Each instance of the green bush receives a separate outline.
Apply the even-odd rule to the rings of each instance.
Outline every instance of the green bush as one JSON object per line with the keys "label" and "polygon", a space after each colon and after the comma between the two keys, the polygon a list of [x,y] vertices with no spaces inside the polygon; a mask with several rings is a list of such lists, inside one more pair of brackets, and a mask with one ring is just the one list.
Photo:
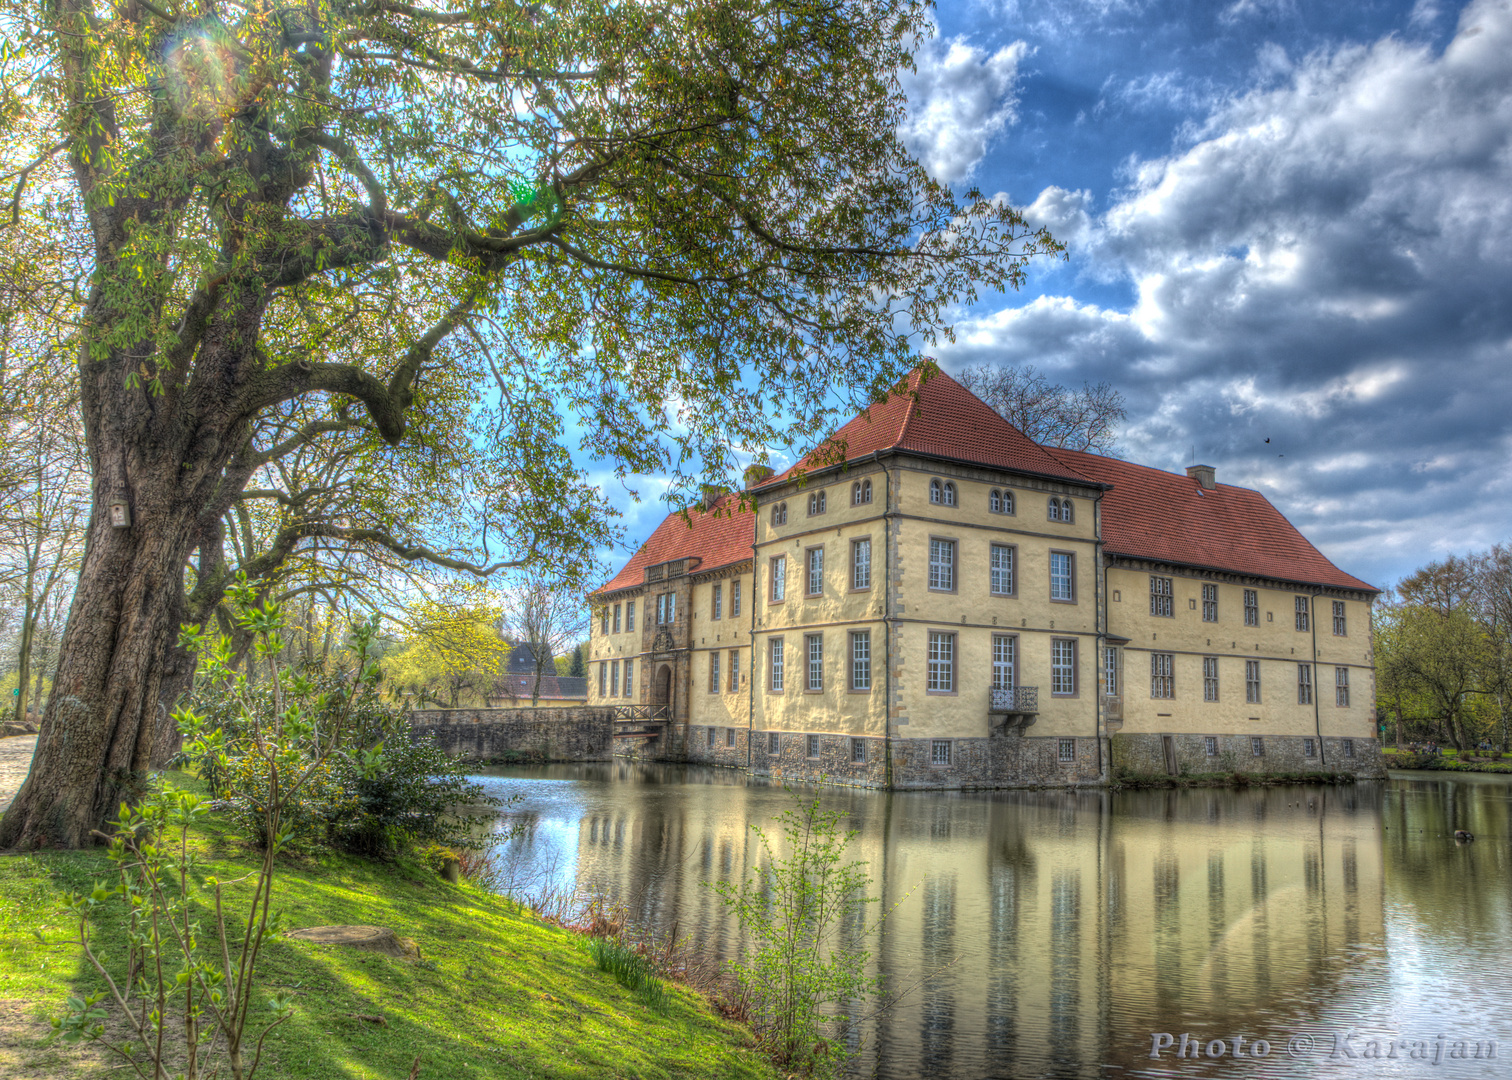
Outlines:
{"label": "green bush", "polygon": [[[326,844],[356,854],[389,858],[414,845],[466,846],[473,842],[464,808],[498,808],[500,801],[466,778],[464,767],[434,746],[412,744],[407,711],[381,700],[376,683],[359,685],[353,695],[353,673],[344,668],[306,667],[294,673],[309,699],[310,720],[319,731],[333,726],[338,708],[344,710],[341,738],[295,800],[284,808],[283,822],[295,844]],[[225,732],[225,756],[185,754],[237,822],[259,846],[265,846],[263,801],[267,786],[266,767],[255,750],[259,736],[276,721],[275,695],[270,688],[250,686],[240,707],[212,680],[198,688],[190,707],[210,725]]]}

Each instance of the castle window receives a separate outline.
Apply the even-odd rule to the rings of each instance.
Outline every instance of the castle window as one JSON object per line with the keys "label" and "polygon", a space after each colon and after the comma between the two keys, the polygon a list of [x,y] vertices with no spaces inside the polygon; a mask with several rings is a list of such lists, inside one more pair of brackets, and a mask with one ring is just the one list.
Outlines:
{"label": "castle window", "polygon": [[736,731],[733,727],[726,729],[726,739],[725,744],[727,748],[732,748],[736,746]]}
{"label": "castle window", "polygon": [[633,632],[635,629],[635,614],[636,604],[633,600],[626,603],[625,608],[625,627],[627,632]]}
{"label": "castle window", "polygon": [[1257,704],[1261,702],[1261,687],[1260,662],[1256,660],[1246,660],[1246,703]]}
{"label": "castle window", "polygon": [[1342,739],[1341,746],[1345,757],[1353,758],[1355,756],[1354,749],[1354,744],[1352,739]]}
{"label": "castle window", "polygon": [[630,698],[634,694],[633,685],[634,659],[628,659],[624,661],[624,672],[623,695]]}
{"label": "castle window", "polygon": [[943,505],[950,506],[956,505],[956,486],[951,482],[946,481],[943,487]]}
{"label": "castle window", "polygon": [[820,736],[816,734],[809,734],[807,737],[807,757],[812,758],[816,758],[820,757],[821,750],[820,741]]}
{"label": "castle window", "polygon": [[742,589],[742,585],[739,580],[731,581],[730,610],[731,617],[738,617],[741,613]]}
{"label": "castle window", "polygon": [[1206,756],[1212,757],[1217,756],[1217,741],[1216,737],[1205,737],[1204,742]]}
{"label": "castle window", "polygon": [[707,746],[712,748],[715,744],[715,727],[712,725],[707,728],[706,735],[706,742]]}
{"label": "castle window", "polygon": [[1014,514],[1014,499],[1011,491],[993,489],[990,495],[989,502],[989,510],[995,513]]}
{"label": "castle window", "polygon": [[1259,737],[1251,737],[1252,755],[1257,757],[1264,756],[1264,747],[1263,738]]}
{"label": "castle window", "polygon": [[871,541],[869,537],[855,540],[851,544],[853,570],[852,589],[869,589],[871,585]]}
{"label": "castle window", "polygon": [[855,631],[850,634],[852,660],[851,667],[851,689],[858,691],[871,690],[871,631]]}
{"label": "castle window", "polygon": [[729,654],[729,668],[728,691],[733,692],[738,691],[740,686],[740,655],[738,650],[731,650]]}
{"label": "castle window", "polygon": [[600,698],[607,697],[607,678],[609,663],[606,661],[600,663],[598,685],[598,693]]}
{"label": "castle window", "polygon": [[810,596],[819,596],[823,594],[823,577],[824,549],[821,545],[807,549],[807,572],[806,593]]}
{"label": "castle window", "polygon": [[1162,577],[1150,576],[1150,611],[1152,616],[1167,617],[1173,617],[1173,594],[1172,579]]}
{"label": "castle window", "polygon": [[1309,598],[1305,596],[1295,596],[1295,630],[1305,632],[1309,630]]}
{"label": "castle window", "polygon": [[769,639],[769,659],[770,689],[775,692],[782,692],[784,688],[785,663],[784,650],[784,641],[781,637]]}
{"label": "castle window", "polygon": [[1015,684],[1016,637],[1009,635],[993,635],[993,662],[992,683],[993,689],[1011,691]]}
{"label": "castle window", "polygon": [[608,696],[613,697],[619,696],[620,661],[611,661],[610,670],[609,692]]}
{"label": "castle window", "polygon": [[955,634],[930,630],[928,637],[927,668],[926,691],[931,692],[951,692],[955,690],[954,675],[954,658]]}
{"label": "castle window", "polygon": [[1072,553],[1051,551],[1050,556],[1050,597],[1051,601],[1074,602],[1075,598],[1074,577],[1074,557]]}
{"label": "castle window", "polygon": [[823,638],[821,634],[806,635],[805,641],[807,657],[807,672],[806,689],[810,692],[823,692]]}
{"label": "castle window", "polygon": [[1203,584],[1202,589],[1202,620],[1208,622],[1218,622],[1218,586],[1214,584]]}
{"label": "castle window", "polygon": [[1313,703],[1312,664],[1298,664],[1298,705],[1309,705]]}
{"label": "castle window", "polygon": [[939,591],[954,591],[955,587],[954,576],[955,544],[953,540],[931,538],[929,546],[928,589]]}
{"label": "castle window", "polygon": [[723,587],[722,583],[715,583],[712,587],[712,619],[718,620],[722,618],[723,600]]}
{"label": "castle window", "polygon": [[826,492],[822,490],[810,494],[808,500],[808,516],[816,516],[826,512]]}
{"label": "castle window", "polygon": [[1312,738],[1306,738],[1304,741],[1304,757],[1311,758],[1316,756],[1316,741]]}
{"label": "castle window", "polygon": [[947,740],[932,740],[931,751],[931,764],[935,766],[949,766],[951,762],[951,742]]}
{"label": "castle window", "polygon": [[719,654],[713,651],[710,655],[709,672],[709,684],[708,688],[710,693],[719,693],[722,667]]}
{"label": "castle window", "polygon": [[1073,521],[1073,514],[1072,503],[1070,499],[1062,499],[1052,496],[1049,500],[1047,508],[1048,520],[1069,523]]}
{"label": "castle window", "polygon": [[1157,699],[1174,699],[1173,660],[1173,653],[1151,653],[1151,697]]}
{"label": "castle window", "polygon": [[1116,647],[1106,647],[1105,652],[1105,692],[1107,696],[1115,698],[1118,694],[1118,651]]}
{"label": "castle window", "polygon": [[851,741],[851,762],[860,764],[865,763],[867,759],[866,741],[864,739],[854,738]]}
{"label": "castle window", "polygon": [[941,504],[943,501],[943,493],[942,482],[937,479],[932,479],[929,486],[930,500],[931,504]]}
{"label": "castle window", "polygon": [[1062,763],[1071,763],[1075,761],[1075,739],[1062,737],[1058,739],[1058,761]]}
{"label": "castle window", "polygon": [[607,606],[601,612],[601,636],[607,636],[609,632],[609,610]]}
{"label": "castle window", "polygon": [[1051,643],[1051,695],[1071,696],[1076,694],[1076,658],[1077,642],[1071,639],[1053,639]]}
{"label": "castle window", "polygon": [[853,483],[852,498],[853,505],[862,505],[872,503],[872,482],[869,478]]}
{"label": "castle window", "polygon": [[1243,594],[1244,602],[1244,625],[1249,626],[1259,626],[1258,596],[1256,590],[1245,589]]}
{"label": "castle window", "polygon": [[1346,608],[1344,601],[1332,601],[1333,635],[1338,636],[1347,636]]}
{"label": "castle window", "polygon": [[785,594],[786,556],[776,556],[770,560],[771,579],[770,592],[770,598],[772,602],[780,602],[784,600]]}
{"label": "castle window", "polygon": [[780,752],[780,732],[773,731],[768,733],[768,751],[769,755],[778,755]]}
{"label": "castle window", "polygon": [[1349,669],[1345,667],[1337,667],[1335,671],[1336,693],[1336,707],[1348,707],[1350,703],[1349,688]]}
{"label": "castle window", "polygon": [[990,547],[990,592],[995,595],[1010,596],[1014,594],[1014,549],[1011,545],[993,544]]}
{"label": "castle window", "polygon": [[771,525],[776,526],[786,525],[787,521],[787,504],[784,502],[774,506],[771,515]]}
{"label": "castle window", "polygon": [[621,630],[621,622],[622,606],[616,603],[613,610],[613,625],[614,633],[618,634]]}
{"label": "castle window", "polygon": [[1204,688],[1204,700],[1208,702],[1218,702],[1219,696],[1218,657],[1203,657]]}

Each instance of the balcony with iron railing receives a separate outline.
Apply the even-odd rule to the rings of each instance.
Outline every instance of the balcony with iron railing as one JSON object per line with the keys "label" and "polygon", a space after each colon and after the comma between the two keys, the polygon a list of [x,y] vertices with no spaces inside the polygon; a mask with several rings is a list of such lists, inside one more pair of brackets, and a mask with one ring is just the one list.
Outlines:
{"label": "balcony with iron railing", "polygon": [[990,691],[990,699],[989,712],[1003,714],[1034,715],[1038,713],[1038,686],[1016,686],[1014,687],[993,687]]}

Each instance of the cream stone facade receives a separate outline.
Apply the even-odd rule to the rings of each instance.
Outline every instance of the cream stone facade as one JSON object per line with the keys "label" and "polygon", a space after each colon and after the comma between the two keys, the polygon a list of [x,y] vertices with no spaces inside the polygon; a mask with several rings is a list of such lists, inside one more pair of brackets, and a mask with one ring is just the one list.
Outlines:
{"label": "cream stone facade", "polygon": [[1036,445],[944,375],[841,428],[846,461],[751,477],[743,495],[711,492],[695,515],[671,515],[621,573],[595,594],[589,703],[620,705],[633,735],[621,741],[643,755],[730,765],[758,773],[882,787],[990,787],[1104,782],[1116,773],[1333,770],[1379,774],[1369,636],[1373,589],[1329,565],[1258,493],[1218,484],[1205,466],[1183,476]]}

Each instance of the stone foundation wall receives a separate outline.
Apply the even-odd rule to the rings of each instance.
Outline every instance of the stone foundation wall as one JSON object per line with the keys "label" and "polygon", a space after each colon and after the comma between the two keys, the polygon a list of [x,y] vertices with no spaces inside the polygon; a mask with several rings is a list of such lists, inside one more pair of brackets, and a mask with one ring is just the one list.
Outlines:
{"label": "stone foundation wall", "polygon": [[[1216,753],[1209,755],[1203,735],[1173,734],[1177,774],[1229,772],[1272,773],[1315,771],[1349,772],[1363,778],[1381,778],[1385,773],[1379,740],[1372,738],[1345,739],[1325,736],[1320,756],[1317,737],[1312,737],[1313,754],[1307,755],[1307,737],[1268,735],[1216,735]],[[1168,771],[1162,734],[1116,734],[1111,737],[1113,771],[1165,775]],[[1261,737],[1262,754],[1254,754],[1251,739]]]}
{"label": "stone foundation wall", "polygon": [[612,713],[608,708],[581,706],[567,708],[422,710],[411,712],[411,737],[416,742],[432,741],[449,755],[483,763],[608,761],[613,758]]}

